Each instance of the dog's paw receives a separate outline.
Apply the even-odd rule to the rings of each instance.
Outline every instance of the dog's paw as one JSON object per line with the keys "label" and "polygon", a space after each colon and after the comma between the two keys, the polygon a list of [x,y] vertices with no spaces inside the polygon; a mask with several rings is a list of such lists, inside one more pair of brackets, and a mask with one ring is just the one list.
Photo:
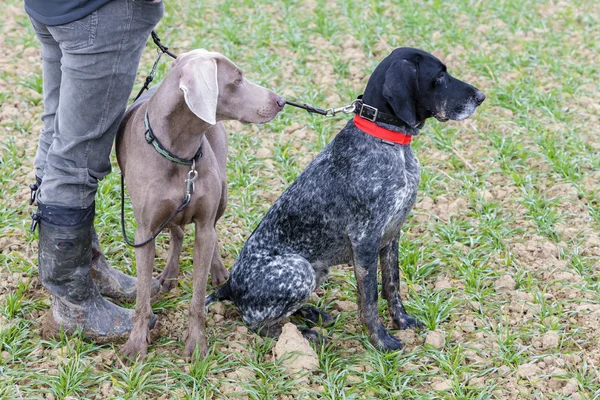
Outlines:
{"label": "dog's paw", "polygon": [[328,342],[327,338],[317,331],[312,329],[305,328],[301,328],[299,329],[303,337],[309,341],[318,345],[324,345]]}
{"label": "dog's paw", "polygon": [[157,279],[161,287],[161,291],[164,293],[168,292],[175,288],[178,282],[178,274],[175,274],[169,273],[166,271],[162,271],[157,277]]}
{"label": "dog's paw", "polygon": [[202,334],[193,334],[189,331],[186,340],[184,350],[184,357],[189,361],[194,362],[200,359],[205,358],[208,352],[208,348],[207,343],[206,336]]}
{"label": "dog's paw", "polygon": [[371,336],[371,342],[378,350],[388,352],[397,351],[402,349],[403,345],[401,341],[397,338],[387,331],[381,324],[376,331]]}
{"label": "dog's paw", "polygon": [[221,266],[217,268],[213,267],[211,269],[211,279],[212,285],[213,287],[217,287],[221,285],[226,282],[229,278],[229,272],[225,267]]}
{"label": "dog's paw", "polygon": [[132,335],[130,337],[124,346],[120,350],[120,357],[121,362],[125,365],[130,365],[135,362],[141,361],[147,354],[148,346],[147,340],[136,340]]}
{"label": "dog's paw", "polygon": [[420,321],[412,317],[407,314],[402,314],[392,318],[392,325],[394,329],[403,330],[413,328],[419,330],[424,330],[424,325]]}

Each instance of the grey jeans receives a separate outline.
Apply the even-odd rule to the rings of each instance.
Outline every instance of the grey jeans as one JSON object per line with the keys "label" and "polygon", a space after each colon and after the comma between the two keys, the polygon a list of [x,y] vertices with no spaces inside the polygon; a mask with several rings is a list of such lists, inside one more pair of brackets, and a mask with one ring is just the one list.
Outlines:
{"label": "grey jeans", "polygon": [[93,203],[99,180],[111,171],[110,156],[112,145],[132,90],[142,52],[152,30],[162,17],[164,9],[161,1],[156,2],[141,0],[112,0],[91,14],[74,22],[57,26],[47,26],[31,18],[32,25],[41,44],[44,101],[43,126],[34,163],[37,176],[44,179],[37,196],[43,204],[85,209]]}

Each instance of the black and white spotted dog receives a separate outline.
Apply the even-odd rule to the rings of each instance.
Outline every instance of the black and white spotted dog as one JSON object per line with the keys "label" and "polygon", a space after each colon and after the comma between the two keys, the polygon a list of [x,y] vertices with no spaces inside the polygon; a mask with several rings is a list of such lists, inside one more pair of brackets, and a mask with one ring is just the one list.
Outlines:
{"label": "black and white spotted dog", "polygon": [[[207,297],[207,305],[218,300],[232,300],[239,309],[250,328],[264,335],[277,336],[281,330],[281,320],[294,313],[309,320],[330,319],[326,314],[305,303],[328,274],[330,267],[345,263],[353,263],[358,290],[359,320],[367,326],[371,342],[380,349],[389,351],[402,348],[401,342],[387,331],[378,315],[377,269],[379,260],[382,272],[382,295],[387,300],[394,329],[421,327],[421,323],[407,314],[402,304],[399,291],[398,246],[400,230],[415,202],[419,180],[419,164],[409,144],[411,137],[418,134],[427,118],[434,117],[441,121],[465,119],[470,116],[486,97],[474,87],[451,76],[442,62],[430,54],[413,48],[398,48],[380,63],[369,80],[362,101],[357,104],[357,114],[308,166],[274,204],[244,246],[232,269],[229,281]],[[303,333],[309,337],[316,335],[315,331],[304,328]]]}

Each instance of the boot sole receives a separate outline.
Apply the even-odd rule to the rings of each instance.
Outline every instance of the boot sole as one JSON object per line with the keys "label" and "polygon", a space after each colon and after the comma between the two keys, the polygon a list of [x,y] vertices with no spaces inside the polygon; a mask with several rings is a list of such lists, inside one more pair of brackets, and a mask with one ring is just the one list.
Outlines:
{"label": "boot sole", "polygon": [[[72,335],[77,329],[63,329],[61,325],[56,322],[52,314],[52,310],[48,310],[42,319],[40,330],[40,335],[43,340],[55,340],[60,339],[60,332],[62,331],[67,335]],[[90,340],[92,340],[100,344],[118,343],[120,344],[125,342],[129,337],[130,331],[122,334],[115,334],[101,335],[90,333],[83,331],[84,337]],[[157,321],[157,317],[153,314],[148,328],[151,330],[156,326]]]}

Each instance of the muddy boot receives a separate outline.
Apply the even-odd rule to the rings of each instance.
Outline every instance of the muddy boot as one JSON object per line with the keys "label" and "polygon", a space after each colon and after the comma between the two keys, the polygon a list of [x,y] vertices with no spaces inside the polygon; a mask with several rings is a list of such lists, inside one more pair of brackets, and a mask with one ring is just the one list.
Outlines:
{"label": "muddy boot", "polygon": [[[92,253],[91,276],[101,295],[120,301],[132,302],[136,300],[137,283],[137,279],[121,272],[115,269],[110,266],[101,250],[98,238],[94,228],[92,226]],[[31,192],[29,203],[30,205],[34,203],[36,199],[37,191],[42,183],[42,179],[35,175],[36,183],[29,185]],[[152,285],[151,294],[153,298],[159,294],[160,290],[160,285],[157,279],[152,279]]]}
{"label": "muddy boot", "polygon": [[[42,329],[42,337],[56,336],[60,329],[70,333],[79,328],[90,338],[102,341],[124,338],[129,334],[133,325],[134,310],[118,307],[102,297],[92,280],[90,272],[92,257],[92,230],[94,215],[94,205],[84,209],[80,209],[46,205],[38,202],[38,213],[33,215],[34,223],[39,223],[39,275],[41,283],[52,293],[52,306]],[[156,320],[154,316],[151,323],[151,329]]]}
{"label": "muddy boot", "polygon": [[[99,291],[103,295],[117,300],[130,302],[135,301],[137,289],[137,279],[115,269],[110,266],[100,248],[99,240],[94,228],[92,228],[92,253],[91,276]],[[151,297],[156,297],[160,291],[160,286],[159,281],[153,278],[152,280]]]}

